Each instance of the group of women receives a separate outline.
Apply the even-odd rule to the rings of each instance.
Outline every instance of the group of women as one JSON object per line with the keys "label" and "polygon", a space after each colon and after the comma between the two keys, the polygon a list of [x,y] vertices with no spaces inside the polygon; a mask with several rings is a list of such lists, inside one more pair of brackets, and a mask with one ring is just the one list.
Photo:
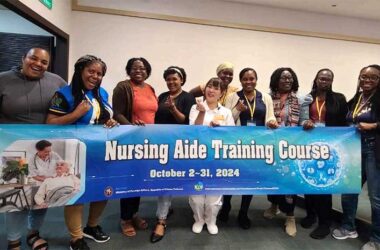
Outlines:
{"label": "group of women", "polygon": [[[169,90],[157,97],[153,87],[146,82],[152,71],[151,66],[145,58],[131,58],[125,67],[128,78],[118,83],[113,91],[112,106],[108,103],[108,93],[100,86],[107,69],[106,64],[98,57],[87,55],[79,58],[74,67],[74,73],[70,85],[65,86],[64,81],[56,75],[46,72],[50,57],[44,49],[34,47],[22,58],[22,66],[7,72],[0,73],[0,123],[51,124],[103,124],[107,129],[121,123],[142,126],[146,124],[186,124],[212,126],[266,126],[272,129],[285,126],[301,126],[305,129],[312,129],[317,126],[356,126],[362,136],[362,169],[363,183],[367,180],[372,210],[372,232],[371,239],[362,249],[377,249],[380,245],[380,186],[377,180],[380,174],[380,104],[380,65],[372,65],[365,67],[360,71],[356,95],[347,103],[344,95],[331,91],[334,75],[330,69],[322,69],[316,74],[311,92],[302,98],[298,93],[299,84],[296,73],[290,68],[279,68],[274,71],[270,80],[270,95],[256,89],[258,76],[254,68],[244,68],[239,75],[242,89],[230,86],[234,72],[232,63],[223,63],[217,67],[217,76],[187,92],[182,89],[186,81],[186,72],[182,67],[172,66],[166,69],[162,75]],[[106,205],[106,201],[90,202],[89,214],[86,226],[82,229],[83,205],[65,206],[64,213],[66,225],[71,235],[70,249],[89,249],[84,239],[86,237],[100,243],[108,241],[110,238],[99,225],[99,219]],[[194,215],[193,233],[201,233],[205,224],[210,234],[218,234],[217,219],[223,222],[228,222],[232,196],[193,195],[189,197],[189,203]],[[6,214],[6,221],[9,249],[21,249],[21,230],[29,217],[27,243],[34,249],[48,249],[48,243],[38,235],[46,210],[32,211]],[[309,228],[318,220],[318,225],[310,234],[311,238],[321,239],[330,234],[331,216],[331,195],[305,195],[307,216],[301,220],[301,226]],[[285,231],[289,236],[295,236],[297,231],[294,210],[297,200],[295,195],[269,195],[270,207],[264,211],[264,217],[270,219],[282,212],[286,214]],[[122,233],[129,237],[135,236],[138,229],[148,229],[148,223],[138,215],[140,197],[120,199],[120,224]],[[355,227],[355,216],[358,200],[357,195],[342,195],[343,225],[332,232],[333,237],[337,239],[354,238],[358,236]],[[167,218],[171,213],[171,196],[158,197],[157,220],[150,239],[153,244],[164,237],[167,225]],[[248,229],[252,225],[247,213],[253,196],[243,194],[237,222],[241,228]]]}

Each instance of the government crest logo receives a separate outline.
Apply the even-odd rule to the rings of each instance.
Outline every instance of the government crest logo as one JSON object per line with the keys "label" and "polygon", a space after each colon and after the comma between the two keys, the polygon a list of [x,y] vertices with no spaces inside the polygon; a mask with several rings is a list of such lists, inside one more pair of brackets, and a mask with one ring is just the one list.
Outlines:
{"label": "government crest logo", "polygon": [[109,186],[105,188],[104,193],[105,196],[108,197],[112,196],[113,192],[113,191],[112,187]]}

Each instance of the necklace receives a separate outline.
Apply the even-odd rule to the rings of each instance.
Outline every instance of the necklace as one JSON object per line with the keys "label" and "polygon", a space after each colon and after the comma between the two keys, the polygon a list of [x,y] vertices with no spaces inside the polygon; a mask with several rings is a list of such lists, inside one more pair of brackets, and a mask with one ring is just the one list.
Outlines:
{"label": "necklace", "polygon": [[170,96],[173,100],[174,99],[179,96],[182,92],[182,88],[179,92],[173,95],[170,94]]}

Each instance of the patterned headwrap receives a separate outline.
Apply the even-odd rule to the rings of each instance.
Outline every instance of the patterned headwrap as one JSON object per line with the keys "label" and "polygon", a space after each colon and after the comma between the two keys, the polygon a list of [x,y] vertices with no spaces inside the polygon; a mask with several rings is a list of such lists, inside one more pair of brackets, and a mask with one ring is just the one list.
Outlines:
{"label": "patterned headwrap", "polygon": [[218,75],[219,73],[219,72],[225,69],[231,69],[233,72],[234,68],[234,65],[232,63],[228,62],[224,62],[218,66],[216,72]]}

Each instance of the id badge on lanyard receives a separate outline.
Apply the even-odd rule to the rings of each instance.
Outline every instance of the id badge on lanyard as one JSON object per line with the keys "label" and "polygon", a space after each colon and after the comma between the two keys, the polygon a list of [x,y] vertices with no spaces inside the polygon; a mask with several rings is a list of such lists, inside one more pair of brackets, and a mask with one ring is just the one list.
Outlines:
{"label": "id badge on lanyard", "polygon": [[248,120],[247,122],[247,126],[256,126],[256,122],[253,120]]}

